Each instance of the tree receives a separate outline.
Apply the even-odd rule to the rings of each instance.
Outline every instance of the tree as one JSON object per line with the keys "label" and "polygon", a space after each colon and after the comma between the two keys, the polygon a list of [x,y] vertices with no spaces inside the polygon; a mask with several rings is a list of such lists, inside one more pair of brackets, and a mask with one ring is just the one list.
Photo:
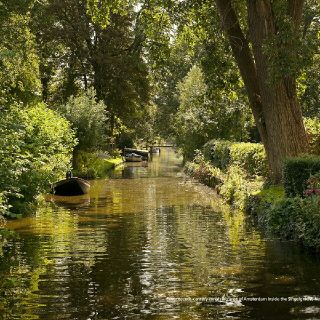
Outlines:
{"label": "tree", "polygon": [[97,101],[94,89],[90,89],[76,96],[71,96],[65,105],[60,106],[59,110],[62,115],[71,123],[73,128],[76,133],[76,136],[78,140],[77,150],[97,150],[106,144],[107,118],[106,107],[102,101]]}
{"label": "tree", "polygon": [[248,111],[247,104],[237,92],[232,90],[216,90],[214,96],[210,91],[203,72],[199,66],[195,65],[190,70],[186,77],[178,84],[179,100],[180,104],[176,114],[175,131],[176,143],[182,150],[185,158],[189,159],[193,158],[195,149],[199,149],[208,141],[212,139],[224,139],[236,141],[246,141],[249,137],[249,130],[252,126],[251,114]]}
{"label": "tree", "polygon": [[[14,1],[5,5],[0,2],[0,101],[2,105],[6,104],[10,105],[13,100],[28,103],[40,98],[41,88],[41,84],[39,78],[39,60],[36,52],[34,35],[31,32],[29,26],[30,18],[17,3]],[[6,11],[1,11],[4,7]],[[16,3],[17,8],[13,5]],[[19,11],[13,9],[20,9]]]}
{"label": "tree", "polygon": [[[133,6],[129,1],[103,2],[101,9],[98,1],[74,0],[53,0],[49,2],[38,3],[33,12],[34,30],[37,35],[37,41],[41,56],[41,76],[44,89],[49,88],[43,91],[43,97],[51,101],[56,97],[59,103],[65,103],[71,95],[76,95],[83,89],[94,88],[98,99],[103,100],[109,113],[110,125],[110,135],[114,134],[118,118],[126,127],[134,127],[143,115],[143,111],[149,102],[149,87],[148,70],[140,47],[136,45],[135,26],[137,17]],[[56,93],[50,95],[50,87]],[[56,79],[60,79],[59,83],[55,83]],[[43,23],[49,19],[50,23]],[[127,5],[121,7],[122,3]]]}
{"label": "tree", "polygon": [[[271,176],[274,182],[279,182],[281,178],[281,172],[282,162],[284,158],[297,155],[307,151],[307,139],[303,123],[301,109],[297,98],[296,85],[296,79],[303,64],[303,47],[302,17],[305,0],[281,0],[277,1],[263,0],[253,0],[247,2],[247,6],[240,8],[238,3],[234,3],[230,0],[216,0],[216,4],[220,14],[223,28],[227,35],[236,61],[245,84],[254,118],[267,154]],[[247,20],[249,39],[245,34],[240,18],[241,9],[247,13]]]}
{"label": "tree", "polygon": [[314,63],[308,68],[305,71],[299,79],[299,87],[300,99],[304,116],[309,117],[320,117],[320,55],[317,55],[314,60]]}

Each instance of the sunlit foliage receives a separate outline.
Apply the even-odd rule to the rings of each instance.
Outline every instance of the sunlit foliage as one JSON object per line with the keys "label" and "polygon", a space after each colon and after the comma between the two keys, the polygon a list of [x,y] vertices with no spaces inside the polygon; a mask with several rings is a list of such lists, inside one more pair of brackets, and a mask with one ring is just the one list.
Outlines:
{"label": "sunlit foliage", "polygon": [[175,128],[175,133],[177,145],[182,148],[185,157],[191,159],[194,154],[194,150],[202,147],[204,143],[213,138],[221,138],[235,140],[245,140],[249,138],[248,130],[252,125],[252,120],[248,111],[247,107],[235,91],[225,91],[222,97],[211,97],[202,71],[200,67],[194,66],[189,72],[182,82],[178,83],[179,99],[180,103],[176,117]]}
{"label": "sunlit foliage", "polygon": [[91,89],[76,96],[71,96],[66,104],[61,106],[59,110],[62,115],[71,122],[73,128],[76,134],[78,141],[77,149],[86,150],[95,150],[102,147],[106,142],[106,133],[108,125],[106,107],[102,101],[97,101],[94,89]]}
{"label": "sunlit foliage", "polygon": [[15,104],[10,107],[7,111],[3,112],[0,121],[0,188],[2,195],[1,207],[3,211],[10,210],[16,211],[21,208],[20,203],[31,203],[36,195],[49,189],[51,184],[57,179],[62,177],[70,165],[71,153],[75,143],[74,135],[69,123],[55,112],[49,109],[43,104],[40,103],[23,109],[21,105]]}

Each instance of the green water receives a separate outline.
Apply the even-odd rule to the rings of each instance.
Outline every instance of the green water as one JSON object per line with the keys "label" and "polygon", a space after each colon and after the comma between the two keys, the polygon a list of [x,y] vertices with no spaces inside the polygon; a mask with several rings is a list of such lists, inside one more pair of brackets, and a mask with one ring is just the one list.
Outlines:
{"label": "green water", "polygon": [[[296,245],[267,238],[257,231],[241,213],[232,213],[223,209],[213,191],[190,180],[181,174],[181,161],[171,149],[163,149],[160,156],[156,155],[148,164],[129,164],[119,168],[113,173],[110,179],[91,181],[92,186],[90,195],[81,197],[48,197],[46,202],[33,217],[11,222],[7,227],[14,232],[7,240],[0,238],[0,319],[156,319],[320,319],[320,261],[314,254],[303,251]],[[284,301],[248,301],[253,299],[262,300],[267,298],[280,299]],[[288,301],[294,299],[311,301]]]}

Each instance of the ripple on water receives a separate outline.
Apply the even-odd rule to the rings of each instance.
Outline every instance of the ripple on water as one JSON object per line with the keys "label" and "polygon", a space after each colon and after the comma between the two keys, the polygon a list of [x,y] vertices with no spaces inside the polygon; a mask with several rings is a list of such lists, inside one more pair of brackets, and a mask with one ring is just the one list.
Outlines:
{"label": "ripple on water", "polygon": [[213,191],[183,176],[180,172],[181,159],[176,158],[172,151],[163,151],[160,157],[156,156],[148,166],[127,165],[114,172],[112,179],[93,181],[90,196],[63,198],[48,197],[48,203],[39,209],[34,217],[8,223],[9,227],[16,231],[17,236],[8,240],[0,260],[0,319],[145,319],[263,319],[285,319],[318,317],[320,305],[312,300],[299,305],[295,302],[277,303],[250,302],[244,301],[244,297],[283,297],[298,296],[317,297],[320,290],[317,259],[306,253],[302,253],[290,244],[281,243],[265,238],[247,222],[244,214],[224,210]]}

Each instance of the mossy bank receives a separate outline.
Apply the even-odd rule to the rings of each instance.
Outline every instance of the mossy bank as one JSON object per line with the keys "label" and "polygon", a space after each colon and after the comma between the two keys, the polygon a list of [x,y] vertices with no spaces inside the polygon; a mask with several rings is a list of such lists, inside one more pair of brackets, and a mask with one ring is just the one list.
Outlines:
{"label": "mossy bank", "polygon": [[118,154],[112,155],[112,156],[102,152],[93,152],[95,153],[86,152],[80,151],[82,152],[77,153],[75,157],[74,164],[74,175],[87,179],[91,179],[102,178],[106,176],[113,169],[124,162],[123,158]]}

